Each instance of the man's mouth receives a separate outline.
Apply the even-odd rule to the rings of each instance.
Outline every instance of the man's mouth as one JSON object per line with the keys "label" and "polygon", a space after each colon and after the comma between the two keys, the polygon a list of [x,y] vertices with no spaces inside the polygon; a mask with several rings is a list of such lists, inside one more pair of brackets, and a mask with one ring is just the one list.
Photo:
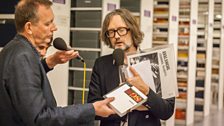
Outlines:
{"label": "man's mouth", "polygon": [[123,42],[116,42],[115,45],[123,45]]}

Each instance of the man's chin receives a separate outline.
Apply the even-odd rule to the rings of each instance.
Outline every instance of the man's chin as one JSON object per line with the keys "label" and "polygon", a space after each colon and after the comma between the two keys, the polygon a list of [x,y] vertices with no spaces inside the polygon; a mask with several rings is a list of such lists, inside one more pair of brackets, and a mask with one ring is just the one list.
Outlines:
{"label": "man's chin", "polygon": [[117,48],[124,50],[126,48],[122,45],[117,45],[116,44],[115,49],[119,49]]}

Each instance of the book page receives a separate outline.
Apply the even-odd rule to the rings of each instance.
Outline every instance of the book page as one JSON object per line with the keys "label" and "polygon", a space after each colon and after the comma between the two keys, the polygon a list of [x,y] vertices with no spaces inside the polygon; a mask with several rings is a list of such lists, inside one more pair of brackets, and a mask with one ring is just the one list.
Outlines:
{"label": "book page", "polygon": [[[173,45],[164,45],[166,46],[155,47],[157,48],[152,48],[133,54],[131,54],[127,56],[128,60],[128,66],[132,66],[136,69],[140,69],[140,70],[136,70],[142,78],[145,83],[149,83],[151,86],[152,90],[156,92],[157,94],[163,98],[169,98],[174,97],[178,95],[177,81],[176,72],[176,63],[174,55],[174,50]],[[146,65],[145,61],[149,61]],[[140,64],[140,68],[139,68],[138,64]],[[146,78],[148,77],[153,77],[151,78]],[[143,64],[142,66],[142,62],[144,62]],[[130,75],[131,74],[127,75],[130,76]]]}
{"label": "book page", "polygon": [[[145,83],[149,85],[150,88],[155,92],[156,92],[155,85],[153,79],[153,75],[154,77],[157,76],[153,73],[152,73],[151,69],[151,65],[149,60],[145,60],[147,61],[143,61],[139,63],[135,64],[132,65],[132,66],[139,74]],[[133,75],[129,69],[130,65],[128,68],[127,66],[127,71],[128,77],[133,77]]]}

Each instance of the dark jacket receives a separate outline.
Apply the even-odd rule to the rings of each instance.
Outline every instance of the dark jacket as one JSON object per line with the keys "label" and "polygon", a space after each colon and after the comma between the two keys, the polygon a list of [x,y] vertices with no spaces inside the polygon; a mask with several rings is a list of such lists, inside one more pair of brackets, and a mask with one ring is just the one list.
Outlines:
{"label": "dark jacket", "polygon": [[57,107],[57,105],[54,97],[45,71],[40,61],[39,55],[36,49],[29,43],[27,39],[20,35],[16,35],[14,39],[8,43],[0,53],[0,126],[61,126],[65,125],[67,126],[71,126],[88,123],[94,121],[95,112],[92,104],[78,105],[73,105],[65,107]]}
{"label": "dark jacket", "polygon": [[[91,79],[89,86],[88,102],[95,102],[95,101],[103,99],[103,95],[104,95],[110,91],[118,86],[120,82],[119,77],[118,66],[113,65],[113,60],[112,55],[109,55],[98,58],[95,62],[95,64],[93,68]],[[171,117],[173,113],[174,110],[175,98],[166,99],[162,99],[161,97],[151,90],[149,91],[147,102],[143,104],[150,107],[150,109],[145,111],[139,111],[135,110],[129,113],[128,116],[128,122],[129,126],[160,126],[160,119],[165,120]],[[125,119],[126,117],[121,118],[117,115],[113,115],[108,118],[96,117],[96,119],[101,120],[101,126],[120,126],[120,121]]]}

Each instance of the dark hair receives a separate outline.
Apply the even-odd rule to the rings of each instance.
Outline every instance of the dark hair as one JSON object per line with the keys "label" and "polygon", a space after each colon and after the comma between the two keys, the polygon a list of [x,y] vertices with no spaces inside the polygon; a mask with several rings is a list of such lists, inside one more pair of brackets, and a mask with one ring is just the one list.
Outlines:
{"label": "dark hair", "polygon": [[35,23],[39,21],[39,19],[37,13],[39,5],[43,5],[47,7],[50,7],[52,4],[52,2],[48,0],[20,0],[20,2],[16,5],[15,10],[15,24],[17,32],[22,32],[24,30],[24,26],[26,23],[26,22],[30,21]]}
{"label": "dark hair", "polygon": [[114,10],[106,15],[105,19],[104,20],[101,32],[101,38],[104,43],[111,48],[112,48],[112,46],[110,42],[110,39],[106,36],[106,32],[108,29],[109,24],[111,19],[114,15],[120,15],[122,19],[123,19],[126,24],[129,29],[130,27],[130,30],[134,44],[135,47],[137,48],[142,41],[144,35],[140,30],[139,25],[138,25],[136,20],[134,16],[133,16],[129,10],[122,8],[120,9],[118,9]]}

